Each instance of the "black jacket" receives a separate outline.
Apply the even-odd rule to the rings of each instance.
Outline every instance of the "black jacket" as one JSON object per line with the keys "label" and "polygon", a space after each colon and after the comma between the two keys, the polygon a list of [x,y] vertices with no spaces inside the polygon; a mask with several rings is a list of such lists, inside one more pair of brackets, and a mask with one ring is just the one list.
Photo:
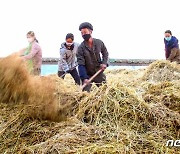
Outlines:
{"label": "black jacket", "polygon": [[[82,65],[85,66],[86,70],[88,76],[92,76],[93,75],[99,70],[100,66],[100,64],[104,64],[108,65],[108,59],[109,55],[105,45],[104,44],[101,40],[97,39],[93,39],[93,47],[92,49],[88,47],[87,43],[85,41],[81,43],[81,44],[78,48],[77,55],[77,59],[78,65]],[[84,71],[79,70],[80,76],[82,76],[84,72]]]}

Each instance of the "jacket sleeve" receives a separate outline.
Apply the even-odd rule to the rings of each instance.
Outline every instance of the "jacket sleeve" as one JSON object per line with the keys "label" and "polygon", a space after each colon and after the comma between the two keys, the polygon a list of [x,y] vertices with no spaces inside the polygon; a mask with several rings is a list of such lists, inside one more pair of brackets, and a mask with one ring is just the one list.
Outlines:
{"label": "jacket sleeve", "polygon": [[178,47],[178,39],[177,38],[173,38],[172,45],[169,47],[172,49]]}
{"label": "jacket sleeve", "polygon": [[88,79],[89,78],[87,74],[87,71],[85,65],[85,60],[83,52],[83,50],[79,45],[78,49],[77,53],[76,53],[78,65],[79,65],[78,68],[79,74],[82,81],[85,79]]}
{"label": "jacket sleeve", "polygon": [[24,48],[22,49],[17,52],[19,54],[17,55],[24,56],[24,52],[25,52],[27,48]]}
{"label": "jacket sleeve", "polygon": [[66,50],[63,48],[61,48],[60,51],[60,64],[63,70],[64,71],[68,71],[69,69],[69,67],[66,60],[67,60],[66,55]]}
{"label": "jacket sleeve", "polygon": [[84,65],[79,65],[78,68],[79,74],[82,81],[86,79],[89,79],[89,75],[88,77],[86,69]]}
{"label": "jacket sleeve", "polygon": [[166,61],[168,57],[168,53],[166,49],[165,50],[165,55]]}
{"label": "jacket sleeve", "polygon": [[177,53],[178,49],[174,48],[171,50],[170,56],[166,59],[172,61],[175,57]]}
{"label": "jacket sleeve", "polygon": [[168,46],[167,45],[167,41],[164,39],[165,50],[167,50]]}
{"label": "jacket sleeve", "polygon": [[109,55],[109,54],[106,47],[104,43],[102,42],[101,52],[102,54],[102,64],[104,64],[108,65],[108,63],[109,57],[108,59]]}
{"label": "jacket sleeve", "polygon": [[36,44],[33,44],[32,47],[31,52],[27,55],[22,57],[26,60],[29,60],[33,58],[40,50],[40,46]]}

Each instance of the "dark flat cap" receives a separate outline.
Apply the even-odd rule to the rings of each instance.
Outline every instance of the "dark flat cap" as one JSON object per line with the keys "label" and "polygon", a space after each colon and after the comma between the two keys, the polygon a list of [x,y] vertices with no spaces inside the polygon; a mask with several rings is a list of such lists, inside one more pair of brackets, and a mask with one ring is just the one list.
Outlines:
{"label": "dark flat cap", "polygon": [[81,30],[82,29],[87,28],[93,31],[93,26],[88,22],[83,22],[85,23],[81,23],[79,27],[80,32]]}

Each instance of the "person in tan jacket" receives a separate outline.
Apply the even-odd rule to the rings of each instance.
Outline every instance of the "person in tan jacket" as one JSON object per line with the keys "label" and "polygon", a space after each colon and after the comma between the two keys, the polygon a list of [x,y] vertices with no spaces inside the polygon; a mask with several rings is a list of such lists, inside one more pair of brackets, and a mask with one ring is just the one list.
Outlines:
{"label": "person in tan jacket", "polygon": [[40,45],[38,44],[38,40],[37,40],[33,31],[29,31],[27,34],[27,38],[29,43],[29,46],[28,47],[23,49],[19,52],[22,58],[26,61],[27,61],[28,69],[31,74],[36,75],[40,75],[41,73],[42,57],[42,51]]}

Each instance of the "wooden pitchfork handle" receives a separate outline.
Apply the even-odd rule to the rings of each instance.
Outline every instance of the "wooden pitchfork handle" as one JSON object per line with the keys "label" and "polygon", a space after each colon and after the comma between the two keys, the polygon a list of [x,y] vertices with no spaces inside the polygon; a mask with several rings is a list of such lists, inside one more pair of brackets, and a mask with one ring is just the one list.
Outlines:
{"label": "wooden pitchfork handle", "polygon": [[82,89],[84,89],[93,79],[103,71],[103,69],[101,69],[93,75],[87,82],[82,85]]}

